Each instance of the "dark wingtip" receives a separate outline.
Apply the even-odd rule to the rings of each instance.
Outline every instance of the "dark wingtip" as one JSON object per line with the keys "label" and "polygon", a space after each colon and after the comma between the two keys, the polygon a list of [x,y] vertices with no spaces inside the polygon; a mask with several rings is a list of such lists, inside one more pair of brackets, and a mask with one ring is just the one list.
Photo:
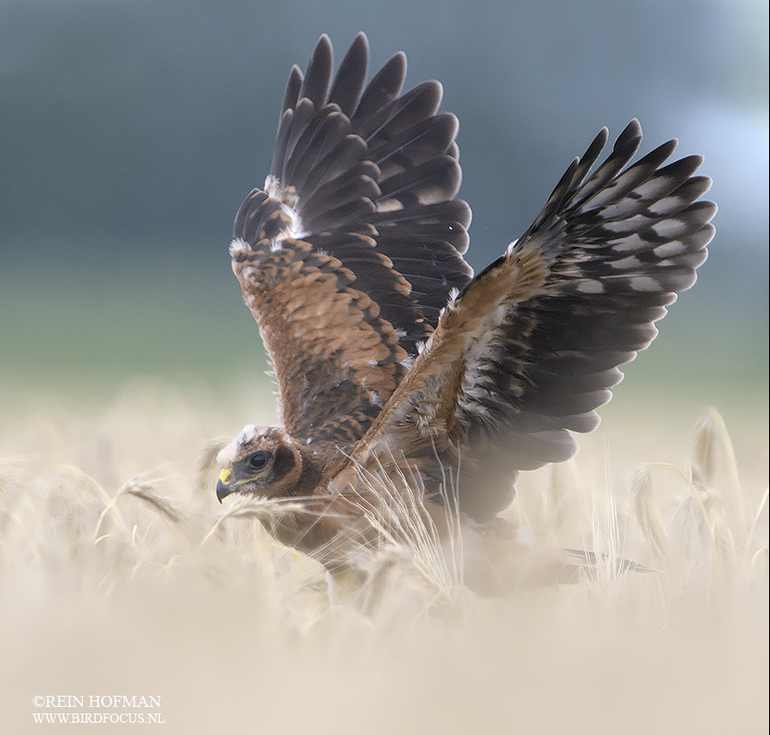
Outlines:
{"label": "dark wingtip", "polygon": [[322,34],[313,52],[307,67],[304,79],[299,92],[299,98],[307,97],[317,110],[326,103],[333,63],[333,57],[332,46],[329,38],[326,34]]}
{"label": "dark wingtip", "polygon": [[367,51],[369,47],[369,43],[367,35],[362,31],[359,31],[356,35],[352,44],[351,43],[351,48],[358,45],[362,44],[366,47]]}

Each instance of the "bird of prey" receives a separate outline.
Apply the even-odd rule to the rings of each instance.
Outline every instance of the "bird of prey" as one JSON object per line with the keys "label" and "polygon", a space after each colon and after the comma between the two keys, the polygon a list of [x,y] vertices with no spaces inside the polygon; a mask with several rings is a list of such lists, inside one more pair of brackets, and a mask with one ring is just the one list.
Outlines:
{"label": "bird of prey", "polygon": [[[219,501],[234,493],[266,498],[287,509],[265,524],[276,539],[320,560],[332,574],[347,569],[351,548],[373,546],[417,520],[447,544],[455,518],[462,538],[466,585],[484,591],[515,584],[521,568],[514,560],[529,548],[518,531],[498,516],[511,502],[518,472],[565,460],[576,451],[571,432],[589,432],[599,424],[595,409],[610,400],[610,389],[623,377],[617,367],[648,346],[658,331],[654,326],[680,292],[692,286],[713,234],[714,203],[701,200],[711,180],[695,174],[703,159],[692,155],[665,165],[677,145],[670,140],[630,165],[643,137],[636,119],[623,130],[606,159],[594,169],[609,137],[603,128],[582,156],[573,160],[531,226],[476,276],[463,257],[469,244],[470,206],[455,198],[460,182],[455,115],[438,111],[443,87],[429,80],[402,94],[407,58],[396,53],[366,85],[369,50],[365,34],[358,34],[333,76],[332,46],[325,34],[318,42],[305,73],[293,66],[285,92],[272,164],[263,189],[253,189],[236,215],[230,254],[246,302],[258,324],[279,387],[279,426],[246,426],[217,457],[222,468],[216,492]],[[567,557],[553,557],[556,567],[571,564]]]}

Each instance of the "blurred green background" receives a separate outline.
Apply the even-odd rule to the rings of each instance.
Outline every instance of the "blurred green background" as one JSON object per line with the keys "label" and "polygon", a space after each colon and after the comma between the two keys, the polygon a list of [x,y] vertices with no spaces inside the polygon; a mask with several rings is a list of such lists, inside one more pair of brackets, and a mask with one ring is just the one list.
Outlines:
{"label": "blurred green background", "polygon": [[655,347],[630,366],[623,390],[687,396],[699,404],[737,401],[766,418],[768,359],[768,97],[767,0],[603,0],[367,2],[199,0],[0,0],[0,381],[7,396],[38,388],[110,394],[135,374],[159,376],[174,383],[192,382],[216,392],[218,386],[251,380],[260,392],[265,364],[258,333],[230,270],[227,250],[234,213],[251,187],[262,185],[270,160],[283,87],[292,62],[303,68],[320,33],[329,33],[339,60],[359,29],[369,34],[373,71],[399,49],[409,58],[408,86],[436,77],[445,85],[443,108],[457,113],[464,178],[461,195],[474,209],[469,260],[479,270],[530,224],[572,157],[583,152],[600,127],[608,124],[613,139],[633,116],[640,118],[646,135],[642,153],[677,135],[680,155],[705,154],[704,172],[715,180],[710,196],[718,202],[717,234],[696,288],[682,296],[663,323]]}

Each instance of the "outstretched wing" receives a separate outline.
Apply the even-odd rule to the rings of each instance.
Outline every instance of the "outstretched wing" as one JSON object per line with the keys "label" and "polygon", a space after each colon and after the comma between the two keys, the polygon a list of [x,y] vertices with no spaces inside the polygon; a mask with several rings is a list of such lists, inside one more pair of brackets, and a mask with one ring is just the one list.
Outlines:
{"label": "outstretched wing", "polygon": [[677,142],[664,144],[626,169],[641,141],[640,125],[633,120],[620,136],[610,156],[590,177],[588,173],[607,142],[607,130],[602,130],[582,158],[574,160],[533,225],[505,255],[480,274],[446,309],[420,357],[353,455],[368,468],[391,462],[418,467],[426,489],[436,491],[458,477],[461,510],[482,521],[495,515],[511,501],[516,470],[531,469],[572,456],[575,446],[569,431],[588,432],[599,423],[594,409],[610,400],[609,389],[623,377],[617,367],[647,347],[657,333],[653,323],[663,317],[678,292],[691,287],[713,234],[714,203],[697,200],[710,187],[710,179],[694,175],[703,159],[692,155],[662,168]]}
{"label": "outstretched wing", "polygon": [[254,189],[237,214],[230,253],[247,303],[258,323],[278,381],[282,422],[292,436],[309,441],[328,439],[347,446],[359,440],[395,389],[417,353],[417,344],[429,337],[452,288],[464,288],[473,274],[461,255],[467,248],[470,210],[464,202],[453,200],[460,183],[455,116],[437,113],[442,91],[438,82],[426,82],[400,96],[407,65],[403,54],[396,54],[365,87],[368,59],[367,37],[359,33],[332,80],[332,48],[327,36],[320,37],[305,76],[294,66],[287,85],[272,166],[263,191]]}

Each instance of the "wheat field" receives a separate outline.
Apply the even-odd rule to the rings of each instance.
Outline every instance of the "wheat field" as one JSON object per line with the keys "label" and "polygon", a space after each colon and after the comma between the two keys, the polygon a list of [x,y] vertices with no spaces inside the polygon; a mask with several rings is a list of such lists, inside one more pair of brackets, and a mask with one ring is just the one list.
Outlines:
{"label": "wheat field", "polygon": [[[524,474],[509,514],[550,542],[604,554],[594,573],[575,584],[518,593],[504,599],[476,598],[429,558],[431,549],[388,547],[371,560],[375,573],[366,590],[330,600],[324,572],[317,564],[271,542],[247,503],[215,503],[215,449],[243,424],[243,407],[153,381],[133,381],[106,402],[77,401],[52,391],[5,396],[0,426],[0,710],[3,732],[129,732],[155,727],[166,733],[642,733],[762,733],[768,727],[768,542],[766,429],[746,421],[728,427],[718,412],[703,405],[699,420],[657,407],[630,412],[622,402],[595,434],[581,438],[578,458],[563,465]],[[269,400],[263,406],[252,396],[248,420],[271,420]],[[610,560],[630,559],[653,571],[622,573]]]}

